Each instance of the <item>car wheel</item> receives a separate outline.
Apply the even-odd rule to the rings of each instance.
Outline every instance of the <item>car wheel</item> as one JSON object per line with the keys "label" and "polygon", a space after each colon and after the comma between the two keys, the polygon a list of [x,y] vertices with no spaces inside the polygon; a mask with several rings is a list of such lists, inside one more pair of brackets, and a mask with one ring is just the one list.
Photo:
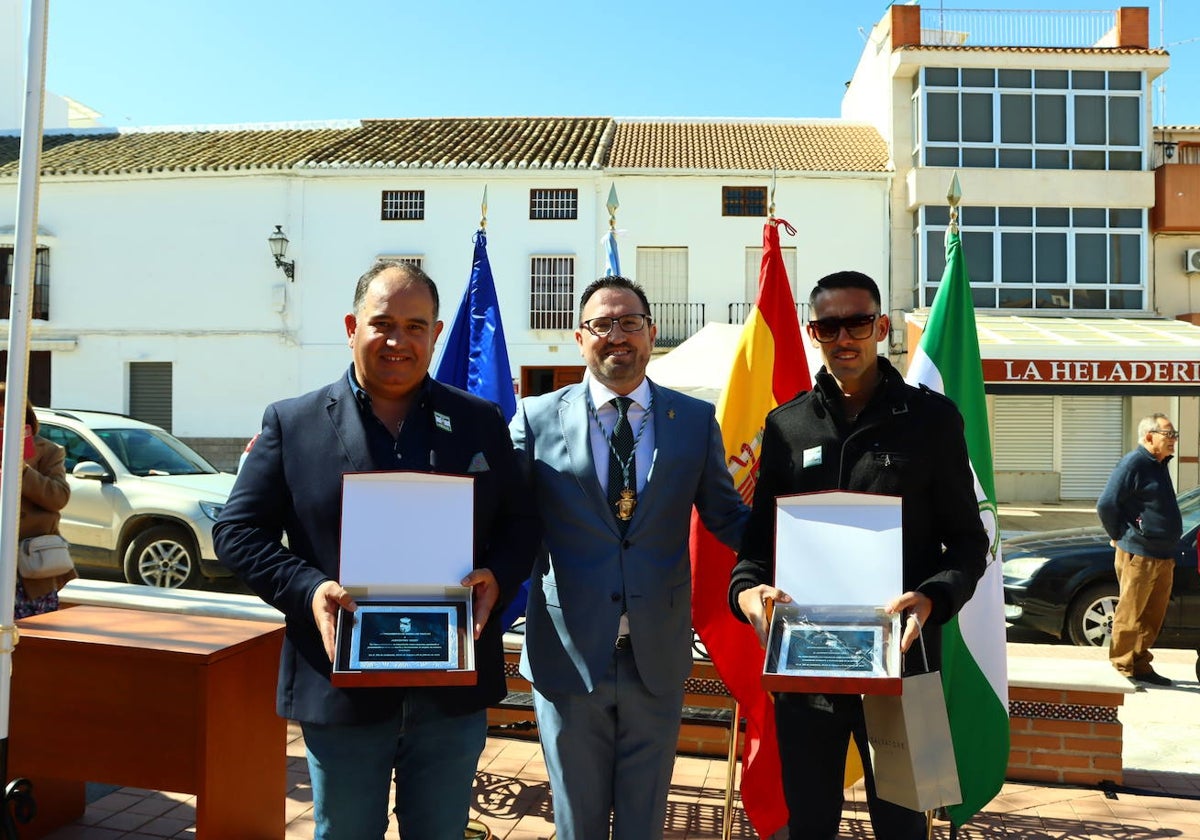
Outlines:
{"label": "car wheel", "polygon": [[189,534],[178,526],[162,525],[146,529],[133,540],[126,554],[124,568],[126,580],[130,583],[169,589],[195,586],[200,576],[198,559]]}
{"label": "car wheel", "polygon": [[1119,589],[1115,583],[1102,583],[1087,587],[1074,599],[1068,610],[1067,616],[1066,635],[1073,644],[1084,646],[1108,646],[1112,632],[1112,625],[1118,599]]}

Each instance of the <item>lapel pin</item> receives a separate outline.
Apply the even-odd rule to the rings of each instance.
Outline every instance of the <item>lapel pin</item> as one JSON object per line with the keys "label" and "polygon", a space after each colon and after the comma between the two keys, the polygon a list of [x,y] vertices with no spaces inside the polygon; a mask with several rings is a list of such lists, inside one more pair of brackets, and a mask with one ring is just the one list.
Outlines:
{"label": "lapel pin", "polygon": [[672,420],[675,419],[675,413],[674,409],[669,409],[667,413],[668,419]]}

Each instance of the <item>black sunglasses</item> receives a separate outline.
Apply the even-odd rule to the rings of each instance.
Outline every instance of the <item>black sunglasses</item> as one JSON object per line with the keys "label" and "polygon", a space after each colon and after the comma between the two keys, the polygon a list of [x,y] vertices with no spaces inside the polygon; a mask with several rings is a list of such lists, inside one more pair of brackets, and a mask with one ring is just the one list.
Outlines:
{"label": "black sunglasses", "polygon": [[822,343],[831,343],[837,340],[843,327],[852,340],[864,340],[871,336],[874,330],[874,325],[880,314],[872,314],[856,315],[843,318],[827,318],[808,321],[809,329],[817,340]]}

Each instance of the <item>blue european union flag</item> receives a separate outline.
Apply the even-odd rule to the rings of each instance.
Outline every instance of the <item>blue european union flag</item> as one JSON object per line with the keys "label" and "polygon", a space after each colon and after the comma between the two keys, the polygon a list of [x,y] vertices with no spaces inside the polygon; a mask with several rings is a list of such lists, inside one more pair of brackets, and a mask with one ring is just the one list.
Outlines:
{"label": "blue european union flag", "polygon": [[497,403],[508,421],[515,415],[516,403],[497,295],[487,253],[485,231],[481,229],[476,232],[471,276],[452,326],[435,375],[437,380]]}

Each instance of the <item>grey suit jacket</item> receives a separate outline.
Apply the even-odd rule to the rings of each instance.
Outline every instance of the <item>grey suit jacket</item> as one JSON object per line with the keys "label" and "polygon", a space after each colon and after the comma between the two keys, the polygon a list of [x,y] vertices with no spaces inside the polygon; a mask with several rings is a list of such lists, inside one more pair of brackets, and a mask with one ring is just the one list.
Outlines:
{"label": "grey suit jacket", "polygon": [[531,576],[521,673],[543,693],[589,694],[610,665],[621,612],[627,609],[637,668],[648,690],[657,695],[679,689],[691,667],[691,583],[688,535],[693,504],[707,529],[737,552],[749,510],[733,487],[712,405],[651,383],[655,447],[648,479],[624,538],[597,478],[589,432],[585,382],[549,394],[522,400],[510,426],[512,438],[529,476],[544,529],[544,551]]}

